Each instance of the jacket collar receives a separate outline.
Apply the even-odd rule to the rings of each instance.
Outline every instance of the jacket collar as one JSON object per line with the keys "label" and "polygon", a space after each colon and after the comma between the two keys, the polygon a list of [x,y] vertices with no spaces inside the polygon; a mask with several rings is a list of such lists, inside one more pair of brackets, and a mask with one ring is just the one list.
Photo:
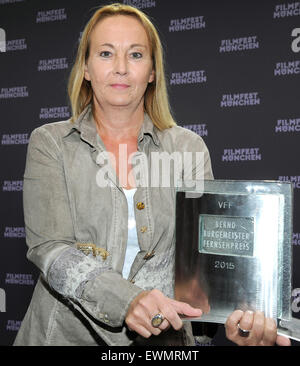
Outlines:
{"label": "jacket collar", "polygon": [[[67,137],[76,130],[80,132],[81,138],[87,142],[94,147],[99,145],[97,139],[98,134],[95,121],[94,120],[91,105],[90,103],[83,111],[78,118],[72,123],[70,121],[71,125],[70,130],[62,137]],[[149,135],[152,139],[155,145],[159,146],[160,144],[159,140],[156,133],[156,128],[153,123],[148,114],[146,112],[144,115],[144,120],[138,136],[138,144],[143,140],[145,135]]]}

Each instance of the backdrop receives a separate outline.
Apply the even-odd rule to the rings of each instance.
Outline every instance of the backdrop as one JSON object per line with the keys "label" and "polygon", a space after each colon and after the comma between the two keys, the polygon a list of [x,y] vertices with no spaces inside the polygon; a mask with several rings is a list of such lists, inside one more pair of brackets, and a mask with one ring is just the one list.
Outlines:
{"label": "backdrop", "polygon": [[[300,107],[299,99],[300,65],[300,1],[254,0],[250,1],[240,0],[124,0],[123,3],[134,5],[149,14],[159,30],[165,48],[167,77],[172,109],[178,124],[190,129],[202,136],[210,150],[215,177],[219,179],[261,179],[291,181],[294,186],[293,279],[291,299],[294,317],[300,317],[300,181],[299,159]],[[0,0],[0,109],[1,113],[0,136],[0,246],[0,345],[11,345],[15,337],[30,301],[33,289],[38,277],[38,270],[27,261],[22,200],[23,177],[28,140],[32,130],[43,124],[70,118],[70,108],[67,96],[66,85],[80,36],[84,26],[97,7],[108,2],[96,0],[73,1],[61,0]],[[229,344],[224,335],[224,327],[220,326],[217,335],[209,345]]]}

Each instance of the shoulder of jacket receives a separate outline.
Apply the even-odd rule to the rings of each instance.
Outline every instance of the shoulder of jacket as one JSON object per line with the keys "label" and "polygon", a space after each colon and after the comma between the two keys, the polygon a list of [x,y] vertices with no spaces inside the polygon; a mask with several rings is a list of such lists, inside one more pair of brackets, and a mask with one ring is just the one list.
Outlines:
{"label": "shoulder of jacket", "polygon": [[49,148],[52,147],[56,149],[61,150],[62,142],[63,137],[67,135],[71,131],[72,127],[72,123],[68,120],[63,120],[65,121],[60,121],[49,123],[44,124],[33,129],[31,133],[30,140],[30,146],[35,147],[42,148],[42,146],[46,148],[45,143]]}
{"label": "shoulder of jacket", "polygon": [[57,134],[62,136],[72,129],[72,124],[70,120],[71,119],[67,120],[66,120],[48,123],[42,125],[35,128],[32,132],[41,132],[39,133],[47,132],[51,134]]}
{"label": "shoulder of jacket", "polygon": [[158,136],[161,140],[167,139],[171,139],[175,144],[180,143],[184,140],[192,144],[203,144],[205,145],[203,138],[199,135],[191,130],[181,126],[176,125],[168,129],[162,130],[164,131],[159,131]]}
{"label": "shoulder of jacket", "polygon": [[40,135],[40,134],[49,139],[49,138],[55,140],[56,142],[57,143],[72,130],[72,124],[70,120],[71,119],[67,120],[66,120],[49,123],[44,124],[33,129],[31,136]]}

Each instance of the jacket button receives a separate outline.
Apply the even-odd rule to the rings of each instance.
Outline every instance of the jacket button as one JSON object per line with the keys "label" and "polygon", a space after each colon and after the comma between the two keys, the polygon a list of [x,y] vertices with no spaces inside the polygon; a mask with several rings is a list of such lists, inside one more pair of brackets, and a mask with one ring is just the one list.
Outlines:
{"label": "jacket button", "polygon": [[146,226],[142,226],[140,230],[142,233],[146,233],[147,231],[147,227]]}
{"label": "jacket button", "polygon": [[145,260],[149,260],[153,257],[155,256],[155,251],[153,250],[152,252],[148,252],[144,257],[143,259]]}
{"label": "jacket button", "polygon": [[143,210],[145,208],[145,204],[142,202],[138,202],[136,206],[138,210]]}
{"label": "jacket button", "polygon": [[107,323],[109,322],[108,316],[106,313],[104,317],[104,322]]}

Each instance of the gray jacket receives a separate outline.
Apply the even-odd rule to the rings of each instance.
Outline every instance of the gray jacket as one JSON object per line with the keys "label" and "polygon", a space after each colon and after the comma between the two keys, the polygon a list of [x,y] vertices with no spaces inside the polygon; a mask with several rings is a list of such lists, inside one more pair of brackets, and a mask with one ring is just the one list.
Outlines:
{"label": "gray jacket", "polygon": [[[23,195],[26,241],[29,248],[27,256],[41,271],[31,302],[15,341],[14,345],[125,345],[146,344],[193,345],[193,340],[190,323],[186,323],[180,332],[171,330],[146,340],[127,329],[124,320],[130,303],[141,291],[156,288],[162,291],[166,296],[173,297],[174,273],[174,262],[175,188],[160,188],[138,187],[134,197],[137,233],[140,249],[132,266],[128,280],[121,277],[127,241],[128,213],[126,197],[117,179],[107,178],[112,183],[106,187],[99,187],[96,177],[103,164],[96,156],[106,149],[97,132],[90,105],[73,124],[70,120],[45,124],[33,130],[29,142],[24,176]],[[211,165],[208,151],[202,139],[197,134],[178,126],[160,132],[146,114],[138,139],[138,152],[150,156],[151,152],[197,151],[204,152],[204,175],[206,179],[212,179]],[[198,166],[189,166],[190,174],[196,173]],[[111,167],[110,177],[116,177]]]}

